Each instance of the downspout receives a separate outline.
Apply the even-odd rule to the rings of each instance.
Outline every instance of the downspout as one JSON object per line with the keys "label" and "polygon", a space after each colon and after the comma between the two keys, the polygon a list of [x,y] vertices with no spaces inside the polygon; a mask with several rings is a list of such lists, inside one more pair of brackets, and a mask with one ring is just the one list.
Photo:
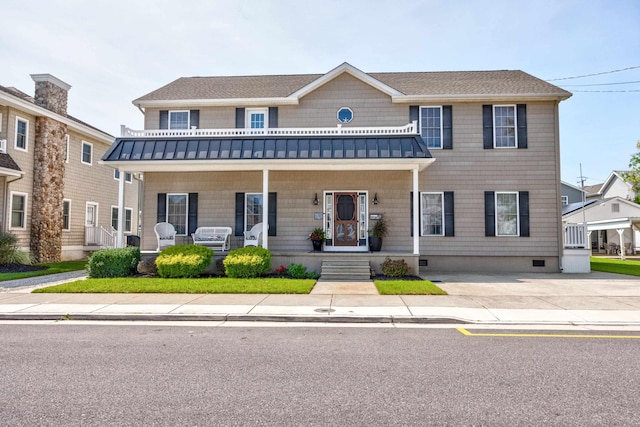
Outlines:
{"label": "downspout", "polygon": [[[23,178],[24,176],[25,175],[21,175],[17,177],[17,178],[10,181],[5,180],[4,187],[4,199],[3,203],[4,221],[2,221],[2,232],[6,232],[8,228],[7,225],[7,209],[9,194],[9,184],[13,182],[17,181]],[[25,214],[26,216],[26,211]]]}
{"label": "downspout", "polygon": [[560,147],[559,124],[559,107],[560,99],[554,103],[554,115],[555,127],[554,131],[556,144],[555,156],[556,160],[556,209],[558,221],[557,220],[558,252],[558,264],[560,272],[563,272],[564,245],[564,236],[562,220],[561,190]]}

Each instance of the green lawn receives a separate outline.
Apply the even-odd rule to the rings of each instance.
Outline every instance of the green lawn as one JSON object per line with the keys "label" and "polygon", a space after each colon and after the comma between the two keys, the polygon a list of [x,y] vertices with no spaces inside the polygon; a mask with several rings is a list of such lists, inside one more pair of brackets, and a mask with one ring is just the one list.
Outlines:
{"label": "green lawn", "polygon": [[46,269],[28,272],[14,273],[0,273],[0,281],[5,281],[10,280],[27,278],[66,272],[82,270],[86,268],[87,260],[82,260],[80,261],[68,261],[53,263],[36,264],[36,265],[49,267]]}
{"label": "green lawn", "polygon": [[249,294],[309,294],[316,281],[312,279],[299,280],[295,279],[267,278],[245,279],[221,278],[166,279],[160,278],[106,278],[102,279],[87,279],[34,290],[33,293],[226,293]]}
{"label": "green lawn", "polygon": [[447,293],[431,282],[427,280],[374,280],[374,283],[381,295],[447,295]]}
{"label": "green lawn", "polygon": [[591,257],[591,270],[629,275],[640,276],[640,261],[615,259],[595,257]]}

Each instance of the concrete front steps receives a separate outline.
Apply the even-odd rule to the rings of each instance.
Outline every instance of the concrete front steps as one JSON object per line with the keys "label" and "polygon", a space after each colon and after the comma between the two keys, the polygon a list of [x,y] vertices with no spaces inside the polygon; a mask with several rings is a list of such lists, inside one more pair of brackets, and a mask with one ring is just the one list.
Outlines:
{"label": "concrete front steps", "polygon": [[335,282],[342,281],[354,282],[359,281],[371,281],[371,269],[368,258],[345,258],[339,259],[333,258],[331,259],[323,259],[321,266],[320,281],[331,281]]}

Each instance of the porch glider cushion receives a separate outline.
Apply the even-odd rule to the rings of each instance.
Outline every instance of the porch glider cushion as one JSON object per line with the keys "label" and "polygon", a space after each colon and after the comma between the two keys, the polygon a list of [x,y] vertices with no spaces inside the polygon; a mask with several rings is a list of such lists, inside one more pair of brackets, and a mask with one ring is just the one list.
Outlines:
{"label": "porch glider cushion", "polygon": [[300,159],[381,159],[433,158],[419,135],[347,136],[320,136],[316,137],[296,136],[266,137],[262,135],[251,138],[247,137],[231,138],[196,138],[192,137],[174,138],[117,138],[101,160],[108,161],[173,161],[196,160],[246,160],[279,159],[291,160]]}

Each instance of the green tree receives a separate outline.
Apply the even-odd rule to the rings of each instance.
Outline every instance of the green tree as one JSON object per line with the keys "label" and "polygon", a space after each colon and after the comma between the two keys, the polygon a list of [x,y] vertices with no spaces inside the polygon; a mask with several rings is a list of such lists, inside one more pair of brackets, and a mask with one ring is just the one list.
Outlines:
{"label": "green tree", "polygon": [[[630,170],[623,173],[622,174],[623,179],[631,185],[633,189],[636,194],[635,201],[636,203],[640,203],[640,195],[639,197],[640,189],[640,151],[639,151],[634,154],[631,157],[628,165]],[[637,141],[637,148],[640,150],[640,141]]]}

